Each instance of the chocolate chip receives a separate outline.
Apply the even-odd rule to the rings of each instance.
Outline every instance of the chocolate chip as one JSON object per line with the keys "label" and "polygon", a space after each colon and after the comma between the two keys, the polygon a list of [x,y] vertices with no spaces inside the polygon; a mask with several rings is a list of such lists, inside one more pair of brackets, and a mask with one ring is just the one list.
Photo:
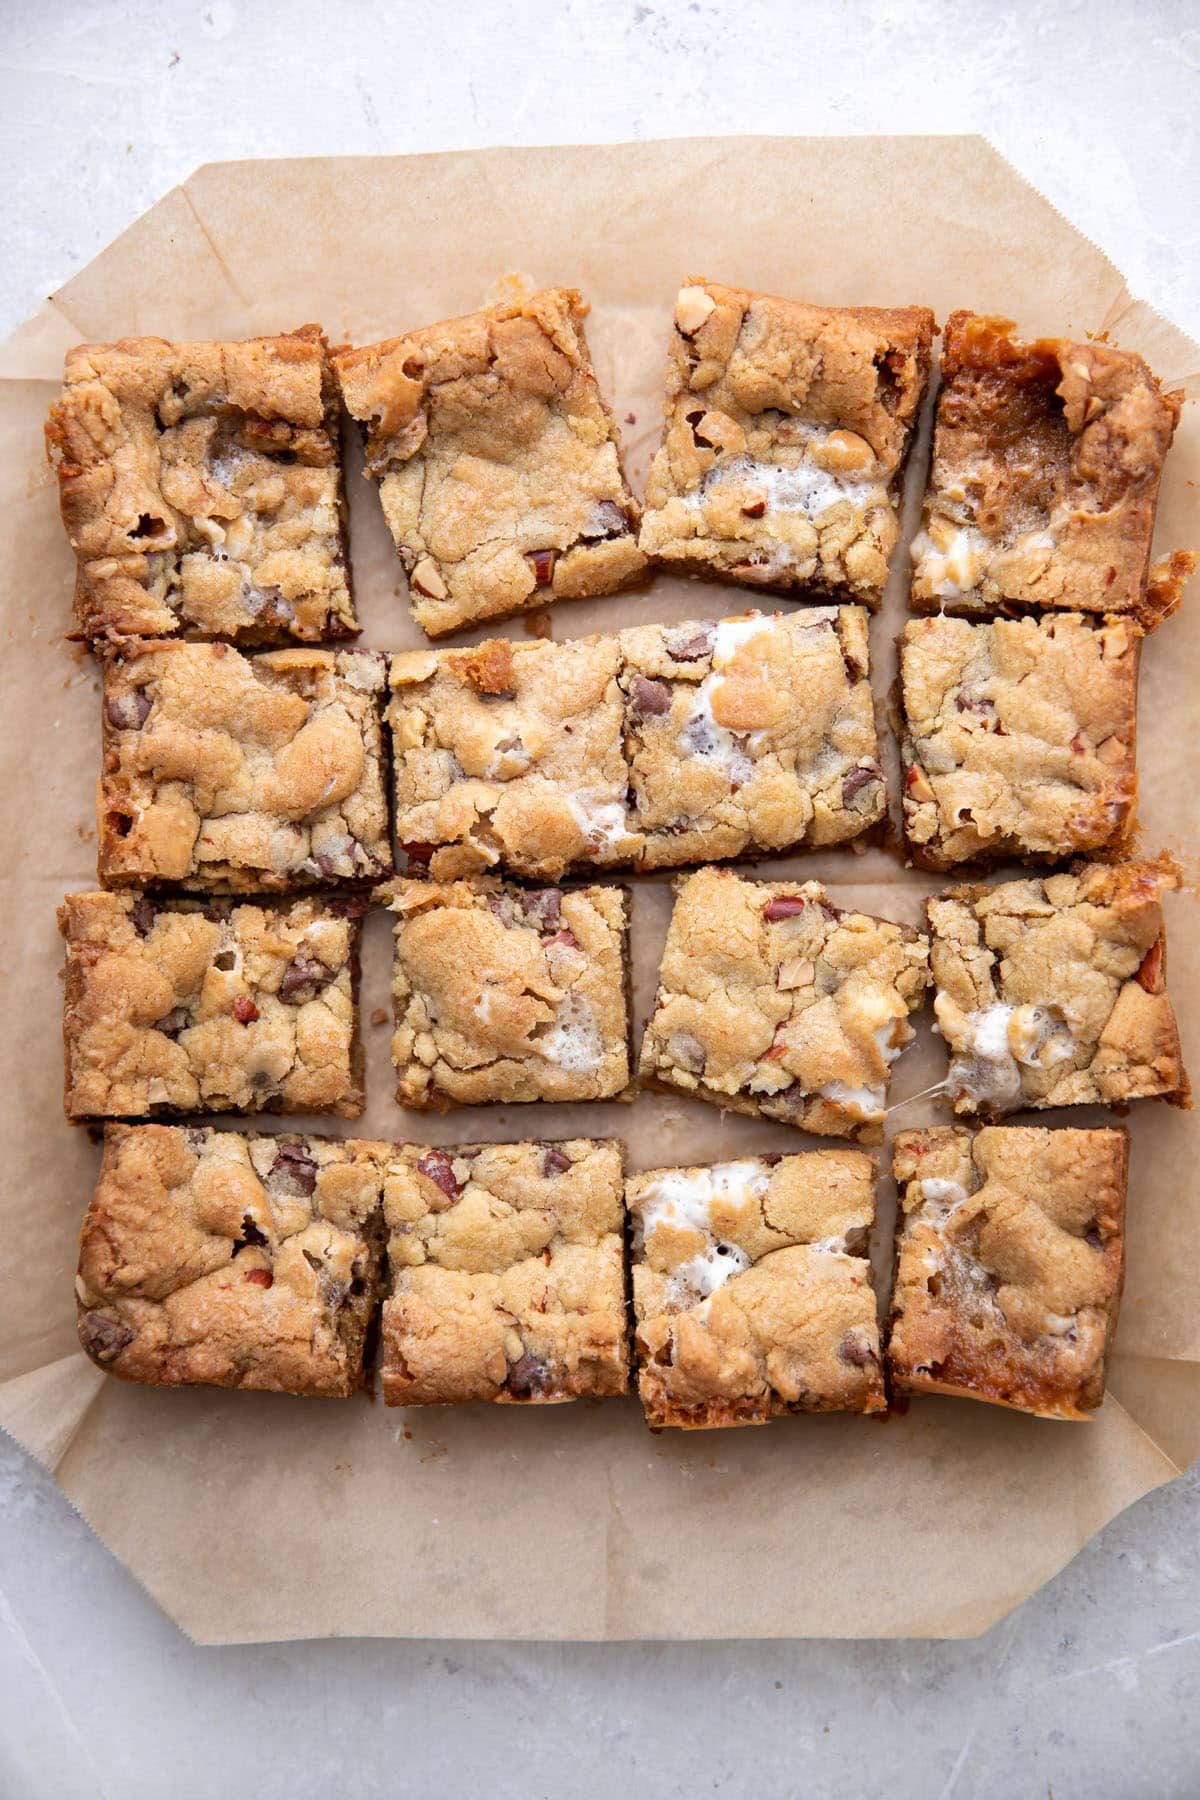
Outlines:
{"label": "chocolate chip", "polygon": [[1085,1232],[1085,1241],[1092,1247],[1097,1250],[1103,1248],[1103,1240],[1102,1235],[1098,1228],[1092,1227]]}
{"label": "chocolate chip", "polygon": [[240,1243],[263,1246],[268,1243],[267,1237],[260,1229],[249,1213],[243,1215]]}
{"label": "chocolate chip", "polygon": [[676,632],[664,634],[664,645],[669,655],[677,662],[691,662],[700,660],[710,654],[715,638],[715,625],[706,624],[696,627],[688,627]]}
{"label": "chocolate chip", "polygon": [[766,921],[773,922],[800,915],[806,910],[807,901],[799,896],[776,896],[769,901],[763,911],[763,916]]}
{"label": "chocolate chip", "polygon": [[506,1385],[511,1393],[529,1397],[546,1392],[550,1384],[550,1371],[545,1363],[527,1351],[509,1366]]}
{"label": "chocolate chip", "polygon": [[839,1358],[844,1362],[854,1367],[865,1368],[878,1363],[878,1358],[875,1352],[863,1339],[861,1333],[853,1330],[846,1333],[842,1339],[838,1351]]}
{"label": "chocolate chip", "polygon": [[79,1336],[83,1348],[92,1359],[102,1365],[111,1364],[129,1344],[135,1335],[128,1327],[100,1312],[87,1312],[79,1319]]}
{"label": "chocolate chip", "polygon": [[[438,846],[432,843],[416,842],[404,842],[400,846],[407,858],[410,865],[427,868]],[[328,874],[333,874],[333,869],[322,870]],[[323,858],[317,857],[318,864],[322,863]]]}
{"label": "chocolate chip", "polygon": [[155,1023],[154,1028],[164,1035],[172,1039],[176,1039],[188,1023],[188,1014],[184,1008],[175,1007]]}
{"label": "chocolate chip", "polygon": [[588,524],[580,532],[581,539],[590,540],[609,538],[625,534],[630,529],[630,521],[622,508],[612,501],[602,501],[595,505]]}
{"label": "chocolate chip", "polygon": [[632,715],[635,720],[664,715],[670,711],[672,696],[671,686],[663,682],[647,678],[639,674],[634,677],[632,695]]}
{"label": "chocolate chip", "polygon": [[561,915],[561,891],[557,886],[533,891],[523,897],[524,908],[527,916],[544,932],[557,930]]}
{"label": "chocolate chip", "polygon": [[847,806],[854,796],[866,787],[874,785],[881,779],[881,772],[877,764],[857,765],[842,778],[842,804]]}
{"label": "chocolate chip", "polygon": [[267,1184],[274,1192],[291,1197],[310,1197],[315,1189],[318,1172],[317,1163],[300,1144],[285,1143],[280,1146],[267,1177]]}
{"label": "chocolate chip", "polygon": [[115,695],[107,700],[105,710],[108,723],[116,730],[141,730],[151,710],[150,697],[140,688],[125,693]]}
{"label": "chocolate chip", "polygon": [[568,1172],[573,1166],[570,1158],[554,1146],[546,1146],[541,1153],[540,1172],[543,1178]]}
{"label": "chocolate chip", "polygon": [[456,1199],[462,1190],[461,1185],[454,1174],[452,1154],[442,1150],[429,1150],[418,1160],[417,1169],[438,1187],[451,1199]]}
{"label": "chocolate chip", "polygon": [[993,701],[988,697],[966,690],[961,690],[956,694],[955,701],[956,709],[961,712],[965,712],[989,722],[997,718],[997,710]]}
{"label": "chocolate chip", "polygon": [[579,941],[570,929],[564,929],[544,941],[547,948],[553,945],[561,945],[565,947],[575,949],[579,948]]}
{"label": "chocolate chip", "polygon": [[152,929],[156,915],[156,909],[147,896],[141,895],[135,901],[131,910],[131,922],[140,937],[145,938]]}
{"label": "chocolate chip", "polygon": [[280,1000],[293,1003],[309,1000],[333,978],[333,971],[317,959],[297,956],[288,966],[281,980],[278,992]]}

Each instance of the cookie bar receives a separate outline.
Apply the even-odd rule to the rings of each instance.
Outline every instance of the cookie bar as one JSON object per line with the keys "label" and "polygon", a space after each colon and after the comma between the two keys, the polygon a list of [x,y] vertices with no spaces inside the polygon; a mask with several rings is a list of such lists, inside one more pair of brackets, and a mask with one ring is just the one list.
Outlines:
{"label": "cookie bar", "polygon": [[897,488],[929,373],[935,319],[928,309],[821,308],[693,278],[678,293],[667,378],[664,439],[651,465],[640,544],[643,551],[667,566],[700,576],[721,577],[774,591],[879,604],[899,532]]}
{"label": "cookie bar", "polygon": [[99,1180],[82,1228],[77,1290],[80,1342],[93,1361],[122,1379],[156,1385],[200,1385],[346,1397],[362,1384],[365,1338],[378,1295],[382,1242],[382,1189],[386,1146],[349,1140],[247,1136],[199,1127],[108,1125]]}
{"label": "cookie bar", "polygon": [[406,1145],[389,1162],[384,1189],[389,1276],[382,1318],[382,1387],[386,1404],[403,1406],[474,1401],[547,1403],[628,1392],[628,1323],[623,1263],[622,1150],[617,1142],[574,1140],[556,1144],[527,1143],[428,1150]]}
{"label": "cookie bar", "polygon": [[1136,787],[1135,758],[1137,681],[1142,632],[1125,619],[1096,625],[1075,614],[979,623],[948,617],[923,618],[908,624],[901,641],[903,813],[908,852],[915,863],[933,870],[1008,857],[1051,861],[1096,851],[1119,857],[1131,829]]}
{"label": "cookie bar", "polygon": [[989,886],[955,887],[928,902],[936,1017],[951,1058],[946,1088],[958,1113],[996,1116],[1012,1110],[1092,1103],[1111,1104],[1156,1095],[1187,1105],[1189,1089],[1175,1014],[1165,986],[1166,954],[1160,891],[1163,877],[1152,864],[1082,865],[1067,873]]}
{"label": "cookie bar", "polygon": [[627,963],[628,893],[616,887],[522,889],[487,879],[446,883],[401,879],[378,893],[396,915],[393,990],[396,1023],[392,1046],[400,1105],[422,1109],[496,1102],[599,1100],[618,1096],[629,1082]]}
{"label": "cookie bar", "polygon": [[899,1393],[948,1393],[1001,1404],[1049,1418],[1080,1419],[1100,1405],[1123,1285],[1128,1138],[1126,1131],[990,1126],[973,1133],[957,1127],[900,1132],[894,1143],[894,1171],[900,1190],[896,1275],[886,1359],[891,1385]]}
{"label": "cookie bar", "polygon": [[1131,616],[1148,629],[1175,606],[1194,561],[1180,552],[1151,574],[1149,562],[1160,475],[1181,410],[1182,393],[1164,394],[1142,357],[1100,341],[1017,340],[1011,321],[957,311],[945,326],[932,464],[921,529],[912,545],[914,609],[988,615],[1049,609]]}
{"label": "cookie bar", "polygon": [[639,1073],[642,1083],[682,1090],[726,1110],[779,1120],[811,1132],[879,1142],[886,1107],[891,1065],[914,1035],[907,1016],[921,1005],[928,980],[928,940],[910,927],[831,906],[821,883],[752,882],[731,871],[704,869],[680,881],[660,970],[655,1008],[642,1042]]}
{"label": "cookie bar", "polygon": [[638,509],[622,473],[614,416],[599,389],[582,328],[589,307],[572,289],[550,289],[369,347],[336,353],[333,362],[347,409],[365,430],[367,473],[378,481],[383,509],[409,579],[413,616],[430,637],[562,599],[608,594],[636,579],[645,565],[636,543]]}
{"label": "cookie bar", "polygon": [[353,1119],[364,1110],[362,1055],[357,1026],[359,939],[366,900],[300,900],[282,907],[173,901],[161,903],[143,894],[99,892],[69,895],[57,916],[66,945],[64,1028],[67,1116],[74,1120],[160,1116],[187,1112],[330,1111]]}
{"label": "cookie bar", "polygon": [[844,842],[873,827],[886,806],[868,673],[866,614],[858,607],[657,626],[565,643],[490,641],[473,650],[405,653],[393,658],[388,718],[393,737],[399,839],[411,857],[445,879],[498,865],[533,879],[557,880],[570,868],[589,865],[652,868],[790,847]]}
{"label": "cookie bar", "polygon": [[68,354],[63,395],[52,407],[46,429],[48,454],[58,477],[63,522],[77,558],[76,611],[82,632],[91,639],[132,636],[224,638],[253,645],[342,638],[357,632],[346,549],[346,510],[342,486],[337,395],[323,335],[315,325],[293,333],[241,343],[170,344],[154,337],[79,347]]}
{"label": "cookie bar", "polygon": [[248,657],[225,645],[170,642],[129,647],[104,663],[103,772],[98,794],[99,874],[105,886],[144,886],[173,882],[189,888],[232,891],[279,890],[377,878],[392,869],[379,699],[386,682],[386,658],[371,651],[289,650]]}
{"label": "cookie bar", "polygon": [[626,1201],[633,1227],[633,1287],[640,1394],[649,1426],[713,1427],[763,1423],[786,1413],[843,1410],[874,1413],[885,1409],[876,1303],[866,1248],[875,1213],[873,1161],[861,1152],[832,1150],[783,1157],[767,1156],[707,1167],[660,1170],[627,1178]]}

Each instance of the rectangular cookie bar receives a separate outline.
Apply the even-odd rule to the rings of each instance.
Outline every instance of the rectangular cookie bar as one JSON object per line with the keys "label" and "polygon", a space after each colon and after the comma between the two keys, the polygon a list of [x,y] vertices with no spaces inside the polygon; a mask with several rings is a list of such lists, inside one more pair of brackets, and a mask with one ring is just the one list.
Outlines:
{"label": "rectangular cookie bar", "polygon": [[1120,618],[1097,626],[1074,613],[980,623],[944,616],[911,621],[901,639],[903,814],[908,853],[916,864],[932,870],[1010,857],[1051,862],[1091,851],[1119,857],[1130,833],[1135,796],[1137,683],[1142,634],[1138,626]]}
{"label": "rectangular cookie bar", "polygon": [[928,378],[935,320],[928,308],[823,308],[692,278],[678,293],[667,377],[664,438],[650,469],[640,546],[667,567],[702,576],[721,577],[779,592],[879,603],[898,536],[898,484]]}
{"label": "rectangular cookie bar", "polygon": [[1128,1136],[1122,1129],[1082,1130],[989,1125],[976,1132],[950,1127],[901,1132],[894,1142],[894,1171],[900,1191],[896,1273],[886,1357],[891,1387],[898,1393],[947,1393],[1001,1404],[1049,1418],[1081,1419],[1101,1404],[1123,1286]]}
{"label": "rectangular cookie bar", "polygon": [[108,1125],[99,1179],[83,1225],[76,1287],[80,1341],[93,1361],[122,1379],[156,1385],[203,1385],[345,1398],[363,1383],[364,1342],[378,1296],[382,1242],[382,1188],[387,1146],[357,1141],[251,1136],[200,1127]]}
{"label": "rectangular cookie bar", "polygon": [[471,650],[405,653],[392,659],[389,721],[393,737],[398,835],[408,855],[444,879],[498,866],[537,880],[555,880],[579,865],[661,867],[748,853],[846,842],[877,824],[886,808],[869,677],[866,613],[846,607],[635,629],[566,643],[491,641]]}
{"label": "rectangular cookie bar", "polygon": [[622,1150],[618,1142],[579,1139],[556,1144],[521,1143],[428,1150],[406,1145],[396,1150],[387,1168],[383,1199],[388,1235],[388,1288],[382,1315],[382,1386],[386,1404],[403,1406],[477,1401],[546,1403],[628,1392],[628,1321],[623,1261]]}
{"label": "rectangular cookie bar", "polygon": [[58,477],[63,522],[77,558],[76,613],[87,638],[209,636],[253,645],[342,638],[357,632],[346,549],[346,510],[342,486],[337,395],[323,334],[317,325],[296,332],[242,343],[170,344],[154,337],[79,347],[68,354],[63,395],[52,407],[46,429],[48,455]]}
{"label": "rectangular cookie bar", "polygon": [[726,1110],[778,1120],[815,1133],[879,1142],[886,1108],[891,1065],[914,1036],[907,1015],[921,1006],[929,980],[927,939],[908,926],[832,907],[820,882],[755,882],[726,870],[704,869],[680,880],[659,975],[655,1008],[642,1041],[639,1073],[643,1084],[682,1090]]}
{"label": "rectangular cookie bar", "polygon": [[103,772],[98,792],[99,878],[107,886],[151,886],[169,882],[195,889],[226,891],[284,891],[326,883],[375,879],[392,871],[379,696],[387,681],[384,656],[361,650],[288,650],[248,657],[224,644],[170,642],[132,646],[105,658],[103,690]]}
{"label": "rectangular cookie bar", "polygon": [[405,879],[377,892],[396,915],[393,990],[395,1029],[392,1045],[400,1105],[421,1109],[490,1103],[586,1101],[613,1098],[629,1085],[627,970],[628,892],[618,887],[524,889],[486,878],[446,883]]}
{"label": "rectangular cookie bar", "polygon": [[885,1410],[880,1345],[867,1241],[875,1215],[874,1162],[859,1151],[831,1150],[798,1155],[756,1157],[709,1167],[658,1170],[626,1179],[626,1202],[633,1228],[633,1282],[639,1391],[649,1426],[714,1427],[763,1423],[787,1413],[844,1410],[870,1413]]}
{"label": "rectangular cookie bar", "polygon": [[945,326],[932,463],[921,528],[912,545],[914,609],[988,615],[1050,609],[1132,616],[1148,629],[1177,604],[1183,581],[1194,564],[1181,552],[1151,575],[1149,562],[1160,475],[1181,410],[1182,393],[1164,394],[1142,357],[1100,341],[1017,340],[1012,321],[956,311]]}
{"label": "rectangular cookie bar", "polygon": [[357,1010],[359,942],[366,899],[302,899],[286,906],[165,901],[134,893],[93,892],[67,896],[57,916],[66,947],[64,1024],[66,1113],[71,1120],[159,1116],[191,1112],[332,1112],[353,1119],[364,1110],[363,1074]]}
{"label": "rectangular cookie bar", "polygon": [[1189,1092],[1176,1017],[1166,990],[1166,952],[1161,900],[1162,874],[1153,864],[1079,865],[1070,872],[990,886],[955,887],[927,902],[937,1022],[951,1059],[946,1088],[958,1113],[995,1116],[1017,1109],[1117,1103],[1157,1095],[1186,1106]]}
{"label": "rectangular cookie bar", "polygon": [[332,359],[347,409],[365,430],[367,473],[378,481],[385,516],[408,576],[413,616],[430,637],[562,599],[608,594],[639,576],[645,563],[636,543],[638,509],[622,473],[615,421],[597,383],[582,327],[589,308],[573,289],[549,289],[368,347],[338,352]]}

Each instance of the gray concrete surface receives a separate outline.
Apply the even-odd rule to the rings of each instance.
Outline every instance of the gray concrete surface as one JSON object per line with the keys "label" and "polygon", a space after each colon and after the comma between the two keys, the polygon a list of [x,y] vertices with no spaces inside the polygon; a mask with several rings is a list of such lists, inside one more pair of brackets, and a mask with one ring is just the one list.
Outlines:
{"label": "gray concrete surface", "polygon": [[[977,1642],[557,1646],[349,1641],[219,1650],[192,1647],[106,1553],[42,1472],[5,1440],[0,1461],[0,1800],[279,1800],[333,1793],[515,1797],[733,1795],[956,1800],[1194,1800],[1200,1793],[1200,1478],[1192,1474],[1116,1519],[1053,1583]],[[7,330],[194,165],[219,157],[377,152],[731,131],[983,131],[1125,270],[1132,286],[1193,332],[1200,331],[1200,214],[1194,91],[1200,64],[1200,18],[1193,5],[1156,0],[1031,5],[955,0],[692,0],[692,4],[527,0],[523,5],[216,0],[206,5],[3,0],[0,4],[0,146],[5,174],[0,330]],[[404,1555],[403,1519],[386,1553]]]}

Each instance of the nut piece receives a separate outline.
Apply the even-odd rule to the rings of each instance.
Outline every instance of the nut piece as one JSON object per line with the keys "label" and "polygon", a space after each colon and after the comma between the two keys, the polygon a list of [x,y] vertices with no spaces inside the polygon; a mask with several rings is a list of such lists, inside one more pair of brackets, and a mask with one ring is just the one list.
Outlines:
{"label": "nut piece", "polygon": [[875,460],[870,444],[858,434],[844,429],[835,429],[829,433],[823,443],[814,444],[811,453],[813,461],[828,472],[850,474],[865,471]]}
{"label": "nut piece", "polygon": [[679,291],[675,313],[675,324],[683,336],[692,336],[701,328],[716,308],[716,303],[703,287],[696,286],[685,286]]}
{"label": "nut piece", "polygon": [[430,558],[424,558],[416,564],[410,579],[410,585],[419,592],[430,598],[443,599],[447,597],[449,591],[435,563]]}

